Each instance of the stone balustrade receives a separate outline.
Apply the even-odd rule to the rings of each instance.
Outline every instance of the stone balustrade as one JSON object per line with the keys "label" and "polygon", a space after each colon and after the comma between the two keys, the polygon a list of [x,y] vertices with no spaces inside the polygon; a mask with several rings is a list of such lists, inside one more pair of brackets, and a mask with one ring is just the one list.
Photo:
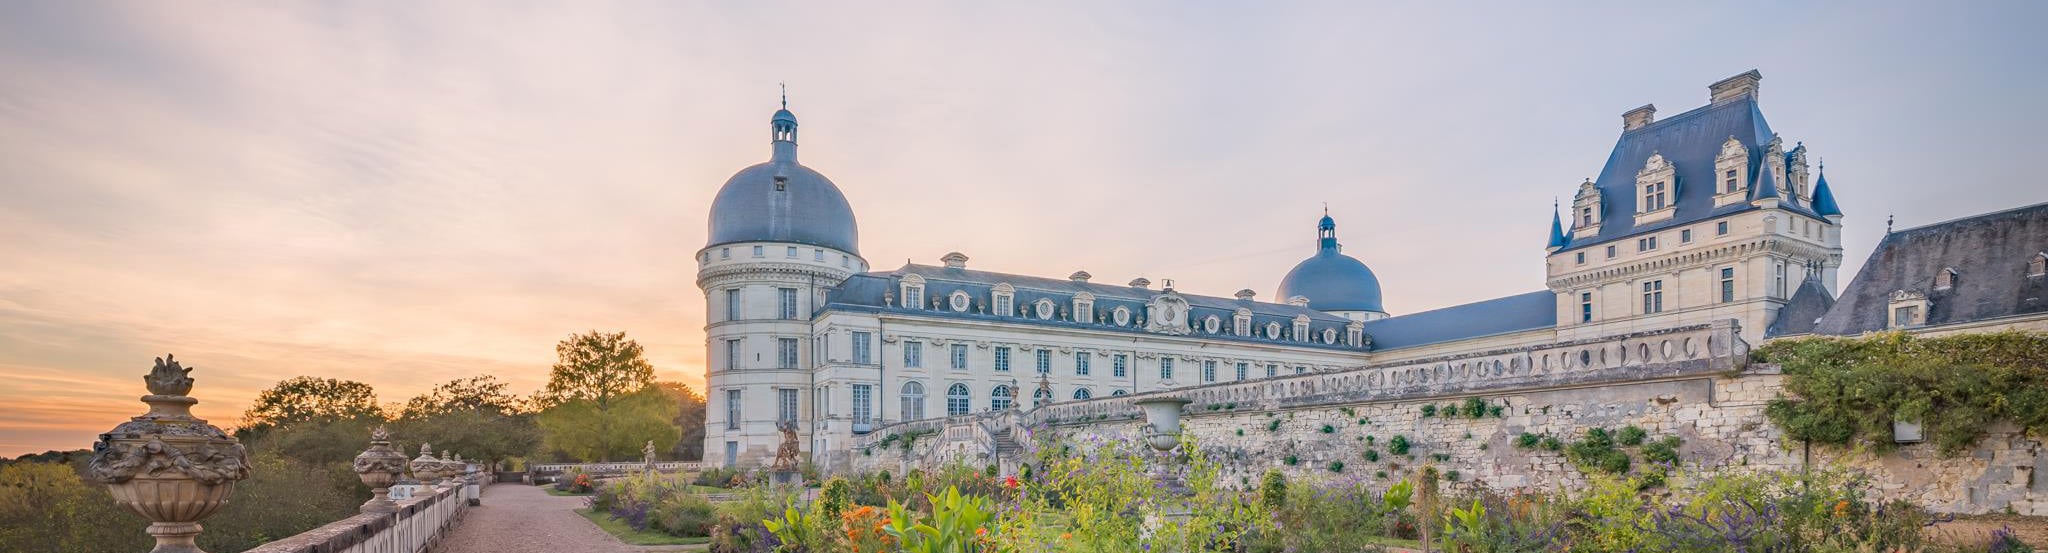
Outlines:
{"label": "stone balustrade", "polygon": [[1082,424],[1094,421],[1142,418],[1135,402],[1149,397],[1172,396],[1193,400],[1185,409],[1193,412],[1306,408],[1324,405],[1498,393],[1518,390],[1581,386],[1731,373],[1745,366],[1749,350],[1734,319],[1705,324],[1601,338],[1415,360],[1343,370],[1198,386],[1052,404],[1024,413],[1024,424]]}
{"label": "stone balustrade", "polygon": [[428,551],[448,529],[458,522],[469,507],[463,482],[459,480],[430,488],[433,492],[416,494],[407,499],[396,501],[396,511],[391,513],[366,513],[340,520],[306,532],[249,549],[243,553],[422,553]]}

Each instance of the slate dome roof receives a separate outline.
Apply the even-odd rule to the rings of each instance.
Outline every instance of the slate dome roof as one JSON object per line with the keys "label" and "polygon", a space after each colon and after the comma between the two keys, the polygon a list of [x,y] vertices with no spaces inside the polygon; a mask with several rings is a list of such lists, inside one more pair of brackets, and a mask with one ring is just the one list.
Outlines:
{"label": "slate dome roof", "polygon": [[741,169],[729,179],[718,192],[711,206],[707,247],[740,242],[785,242],[827,247],[859,256],[856,218],[845,196],[828,178],[816,171],[797,163],[795,153],[795,117],[785,109],[776,112],[772,120],[774,131],[774,152],[771,160]]}
{"label": "slate dome roof", "polygon": [[1372,270],[1359,260],[1343,254],[1335,238],[1334,221],[1326,215],[1319,223],[1318,253],[1294,266],[1279,283],[1278,294],[1281,301],[1297,296],[1308,297],[1310,309],[1326,312],[1357,311],[1385,312],[1382,301],[1380,283]]}

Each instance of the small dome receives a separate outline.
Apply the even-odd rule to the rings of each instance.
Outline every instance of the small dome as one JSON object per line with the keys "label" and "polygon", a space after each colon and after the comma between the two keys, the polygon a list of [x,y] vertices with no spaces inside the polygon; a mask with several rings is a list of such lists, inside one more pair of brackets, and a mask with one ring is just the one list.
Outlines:
{"label": "small dome", "polygon": [[742,169],[729,179],[719,191],[711,206],[707,247],[740,242],[786,242],[827,247],[859,256],[857,227],[854,214],[845,196],[827,177],[795,161],[794,115],[785,109],[776,112],[772,160]]}
{"label": "small dome", "polygon": [[1334,221],[1326,214],[1318,223],[1318,249],[1315,255],[1301,262],[1288,272],[1279,285],[1277,297],[1290,298],[1301,296],[1308,298],[1310,308],[1318,311],[1331,312],[1363,311],[1384,313],[1380,284],[1375,274],[1365,264],[1354,258],[1343,254],[1335,236]]}
{"label": "small dome", "polygon": [[771,122],[789,122],[794,123],[796,120],[792,112],[784,108],[785,109],[780,109],[774,113],[771,119]]}

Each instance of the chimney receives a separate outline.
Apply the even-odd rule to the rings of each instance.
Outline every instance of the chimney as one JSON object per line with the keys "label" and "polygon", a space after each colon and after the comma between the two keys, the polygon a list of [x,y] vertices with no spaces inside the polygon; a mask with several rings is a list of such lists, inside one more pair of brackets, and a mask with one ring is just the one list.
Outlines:
{"label": "chimney", "polygon": [[960,252],[951,252],[940,258],[946,268],[959,269],[965,268],[966,263],[969,258]]}
{"label": "chimney", "polygon": [[1751,70],[1722,80],[1710,85],[1710,100],[1713,105],[1746,98],[1753,98],[1757,96],[1761,75],[1758,70]]}
{"label": "chimney", "polygon": [[1092,275],[1085,271],[1076,271],[1069,276],[1070,281],[1080,283],[1084,283],[1088,282]]}
{"label": "chimney", "polygon": [[1656,111],[1654,104],[1648,104],[1628,111],[1622,114],[1624,121],[1624,131],[1632,130],[1644,127],[1654,122],[1654,115]]}
{"label": "chimney", "polygon": [[1139,277],[1129,281],[1129,286],[1142,289],[1147,289],[1151,285],[1151,281],[1143,277]]}
{"label": "chimney", "polygon": [[1241,289],[1240,291],[1236,292],[1235,297],[1240,300],[1247,301],[1253,300],[1256,295],[1256,292],[1250,289]]}

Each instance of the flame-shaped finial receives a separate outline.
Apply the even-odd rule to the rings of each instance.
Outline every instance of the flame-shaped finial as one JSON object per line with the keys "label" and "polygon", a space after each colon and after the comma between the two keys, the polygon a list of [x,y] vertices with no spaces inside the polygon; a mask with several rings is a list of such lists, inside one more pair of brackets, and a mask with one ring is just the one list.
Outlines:
{"label": "flame-shaped finial", "polygon": [[390,435],[386,427],[380,425],[373,430],[371,434],[371,441],[374,443],[388,443]]}
{"label": "flame-shaped finial", "polygon": [[156,360],[154,368],[145,378],[146,387],[153,395],[172,396],[186,396],[193,387],[194,380],[188,376],[192,369],[183,367],[175,361],[174,356],[169,354]]}
{"label": "flame-shaped finial", "polygon": [[423,442],[420,447],[420,455],[424,457],[432,457],[432,452],[430,443]]}

